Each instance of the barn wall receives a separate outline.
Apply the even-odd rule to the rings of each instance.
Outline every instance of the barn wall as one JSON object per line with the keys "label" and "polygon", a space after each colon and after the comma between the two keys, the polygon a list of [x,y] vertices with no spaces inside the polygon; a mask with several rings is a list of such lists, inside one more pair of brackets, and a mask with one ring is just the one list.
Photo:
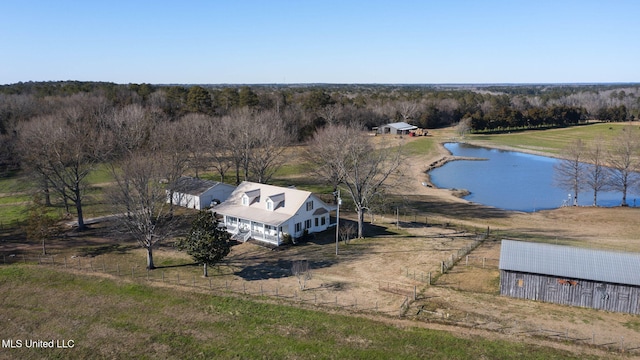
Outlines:
{"label": "barn wall", "polygon": [[500,270],[500,291],[501,295],[519,298],[542,301],[566,305],[586,307],[610,311],[640,314],[639,302],[640,294],[640,287],[636,286],[597,282],[586,280],[563,278],[559,277]]}

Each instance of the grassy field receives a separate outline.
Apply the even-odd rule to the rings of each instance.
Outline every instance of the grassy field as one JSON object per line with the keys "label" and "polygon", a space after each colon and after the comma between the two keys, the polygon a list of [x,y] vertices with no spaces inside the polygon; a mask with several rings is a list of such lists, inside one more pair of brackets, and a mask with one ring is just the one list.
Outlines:
{"label": "grassy field", "polygon": [[563,148],[576,139],[581,139],[586,142],[588,142],[600,136],[606,141],[613,139],[624,127],[629,125],[626,123],[597,123],[564,128],[545,130],[537,130],[491,135],[472,135],[468,136],[468,140],[479,145],[492,146],[507,146],[516,149],[543,152],[551,154],[559,154]]}
{"label": "grassy field", "polygon": [[578,358],[567,352],[513,342],[456,337],[446,332],[412,327],[400,322],[395,325],[361,317],[357,318],[242,298],[179,291],[169,288],[160,288],[101,277],[92,277],[26,265],[0,266],[0,286],[11,291],[0,292],[1,303],[0,316],[3,325],[0,331],[0,338],[18,340],[74,340],[74,348],[42,349],[24,348],[16,349],[0,348],[0,358],[12,359],[73,358],[240,358],[292,359],[311,358],[388,359],[392,358],[415,359],[567,359]]}

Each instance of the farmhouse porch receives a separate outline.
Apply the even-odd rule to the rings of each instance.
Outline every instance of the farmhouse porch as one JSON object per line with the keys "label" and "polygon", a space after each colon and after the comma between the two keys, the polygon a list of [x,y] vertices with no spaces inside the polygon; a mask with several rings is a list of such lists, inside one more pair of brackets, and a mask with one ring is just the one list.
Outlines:
{"label": "farmhouse porch", "polygon": [[270,224],[244,219],[240,219],[230,216],[224,216],[224,225],[231,234],[233,239],[238,241],[245,242],[250,238],[278,245],[282,244],[283,236],[288,233],[288,226],[281,226],[281,224]]}

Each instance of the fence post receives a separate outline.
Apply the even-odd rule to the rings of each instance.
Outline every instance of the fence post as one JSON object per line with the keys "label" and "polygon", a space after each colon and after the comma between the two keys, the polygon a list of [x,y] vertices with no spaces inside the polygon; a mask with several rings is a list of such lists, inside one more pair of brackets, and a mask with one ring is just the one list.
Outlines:
{"label": "fence post", "polygon": [[468,266],[469,257],[467,254],[466,257],[465,266]]}
{"label": "fence post", "polygon": [[444,271],[445,265],[443,260],[441,263],[441,274],[444,274]]}
{"label": "fence post", "polygon": [[260,286],[260,294],[263,295],[263,287],[261,283]]}
{"label": "fence post", "polygon": [[413,295],[414,301],[417,300],[417,288],[414,284],[414,293]]}
{"label": "fence post", "polygon": [[210,277],[209,279],[209,288],[211,291],[212,287],[212,281]]}
{"label": "fence post", "polygon": [[55,265],[55,262],[53,254],[51,257],[51,261],[52,265]]}
{"label": "fence post", "polygon": [[177,275],[177,284],[179,285],[180,284],[180,280],[179,273]]}
{"label": "fence post", "polygon": [[195,276],[193,276],[193,287],[197,286],[194,284],[196,283]]}
{"label": "fence post", "polygon": [[165,278],[164,273],[164,271],[162,271],[162,282],[164,283]]}
{"label": "fence post", "polygon": [[90,265],[91,271],[93,271],[92,260],[91,258],[90,260]]}
{"label": "fence post", "polygon": [[134,273],[134,267],[132,267],[132,278],[133,280],[135,276]]}
{"label": "fence post", "polygon": [[120,274],[119,263],[117,263],[117,275],[119,278]]}
{"label": "fence post", "polygon": [[103,262],[103,272],[106,273],[106,265],[104,259]]}
{"label": "fence post", "polygon": [[81,265],[81,261],[79,256],[78,258],[78,269],[80,269]]}
{"label": "fence post", "polygon": [[487,258],[483,257],[483,265],[482,266],[484,270],[485,266],[486,259]]}
{"label": "fence post", "polygon": [[64,258],[64,266],[66,270],[67,266],[66,255]]}
{"label": "fence post", "polygon": [[431,285],[431,272],[429,272],[428,275],[428,284]]}

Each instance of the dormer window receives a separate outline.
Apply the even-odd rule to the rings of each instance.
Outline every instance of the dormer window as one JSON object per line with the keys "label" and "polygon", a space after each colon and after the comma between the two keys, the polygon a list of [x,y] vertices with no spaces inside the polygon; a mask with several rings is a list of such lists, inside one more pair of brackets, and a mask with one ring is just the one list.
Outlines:
{"label": "dormer window", "polygon": [[272,195],[267,198],[266,203],[267,210],[268,210],[272,211],[284,206],[284,193],[279,193],[281,194]]}
{"label": "dormer window", "polygon": [[260,189],[256,189],[249,191],[245,192],[242,196],[242,205],[247,206],[249,206],[254,203],[260,201]]}
{"label": "dormer window", "polygon": [[306,210],[309,211],[313,210],[313,200],[306,202]]}

